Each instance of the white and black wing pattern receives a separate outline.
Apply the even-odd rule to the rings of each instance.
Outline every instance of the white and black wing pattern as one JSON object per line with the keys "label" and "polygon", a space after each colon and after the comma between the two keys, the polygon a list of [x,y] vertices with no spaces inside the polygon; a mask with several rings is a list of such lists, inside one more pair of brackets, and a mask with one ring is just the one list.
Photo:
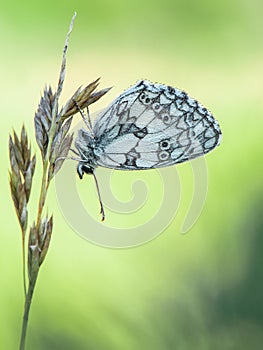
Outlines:
{"label": "white and black wing pattern", "polygon": [[133,170],[164,167],[190,160],[207,153],[220,144],[221,132],[219,125],[210,112],[197,101],[193,99],[181,90],[164,85],[151,83],[144,79],[133,86],[120,95],[96,121],[93,130],[96,146],[94,151],[97,165],[122,170],[128,169]]}

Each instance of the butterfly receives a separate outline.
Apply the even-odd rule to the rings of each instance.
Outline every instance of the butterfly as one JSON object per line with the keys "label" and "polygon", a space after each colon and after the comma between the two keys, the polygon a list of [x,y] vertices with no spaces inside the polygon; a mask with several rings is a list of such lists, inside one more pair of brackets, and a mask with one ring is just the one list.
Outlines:
{"label": "butterfly", "polygon": [[95,171],[98,166],[120,170],[144,170],[165,167],[184,162],[206,154],[220,144],[222,134],[218,123],[208,110],[182,90],[161,84],[154,84],[146,80],[141,80],[118,96],[111,104],[95,121],[93,127],[88,112],[88,119],[82,114],[88,129],[79,129],[75,144],[76,152],[79,156],[77,170],[78,175],[82,180],[84,173],[92,174],[95,180],[101,208],[102,220],[104,220],[105,215]]}

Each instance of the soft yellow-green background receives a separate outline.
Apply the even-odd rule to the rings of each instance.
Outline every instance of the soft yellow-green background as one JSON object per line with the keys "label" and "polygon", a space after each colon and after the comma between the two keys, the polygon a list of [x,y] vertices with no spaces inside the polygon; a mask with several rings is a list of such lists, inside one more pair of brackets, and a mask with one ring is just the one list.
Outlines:
{"label": "soft yellow-green background", "polygon": [[[263,2],[258,0],[185,1],[181,0],[85,1],[42,1],[1,2],[0,8],[1,64],[1,149],[1,164],[0,181],[1,185],[0,320],[0,349],[18,349],[23,303],[20,232],[9,195],[7,141],[13,127],[18,131],[24,122],[33,139],[33,115],[39,101],[40,93],[46,83],[56,84],[63,45],[69,22],[74,10],[78,13],[70,43],[67,74],[62,100],[66,100],[77,87],[101,76],[103,87],[114,85],[114,89],[96,105],[96,109],[103,108],[125,88],[142,77],[182,88],[203,102],[217,116],[223,131],[222,146],[206,157],[209,176],[209,189],[204,211],[192,230],[186,236],[179,233],[183,215],[179,215],[160,237],[136,249],[114,250],[98,247],[82,239],[69,228],[57,206],[54,191],[49,194],[49,209],[55,213],[55,226],[50,249],[40,273],[31,311],[26,349],[198,349],[261,349],[263,341],[262,270],[263,229],[262,148],[263,114],[262,98],[263,26],[262,22]],[[178,166],[183,173],[187,164]],[[97,206],[95,195],[91,200]]]}

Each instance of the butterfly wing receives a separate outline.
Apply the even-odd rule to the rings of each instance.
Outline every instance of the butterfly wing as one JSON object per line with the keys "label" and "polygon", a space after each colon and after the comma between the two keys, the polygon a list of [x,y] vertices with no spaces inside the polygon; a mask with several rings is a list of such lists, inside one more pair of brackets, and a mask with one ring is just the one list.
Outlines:
{"label": "butterfly wing", "polygon": [[118,97],[96,121],[93,129],[96,143],[95,153],[98,165],[105,167],[123,170],[128,169],[134,170],[164,167],[183,162],[200,156],[207,153],[220,144],[221,136],[220,127],[209,111],[198,102],[190,97],[184,92],[178,89],[159,84],[153,84],[145,80],[137,83]]}

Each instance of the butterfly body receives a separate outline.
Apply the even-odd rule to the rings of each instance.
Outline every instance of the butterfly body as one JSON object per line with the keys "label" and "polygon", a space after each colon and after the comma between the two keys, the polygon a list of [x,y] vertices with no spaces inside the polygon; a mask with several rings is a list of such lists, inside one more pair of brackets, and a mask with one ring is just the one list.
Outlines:
{"label": "butterfly body", "polygon": [[75,145],[81,160],[78,166],[78,172],[81,178],[84,173],[93,174],[95,168],[99,166],[121,170],[135,170],[165,167],[190,160],[205,154],[220,144],[221,132],[219,125],[210,112],[197,101],[181,90],[160,84],[153,84],[146,80],[142,80],[124,92],[98,117],[93,128],[88,131],[83,129],[79,130]]}

